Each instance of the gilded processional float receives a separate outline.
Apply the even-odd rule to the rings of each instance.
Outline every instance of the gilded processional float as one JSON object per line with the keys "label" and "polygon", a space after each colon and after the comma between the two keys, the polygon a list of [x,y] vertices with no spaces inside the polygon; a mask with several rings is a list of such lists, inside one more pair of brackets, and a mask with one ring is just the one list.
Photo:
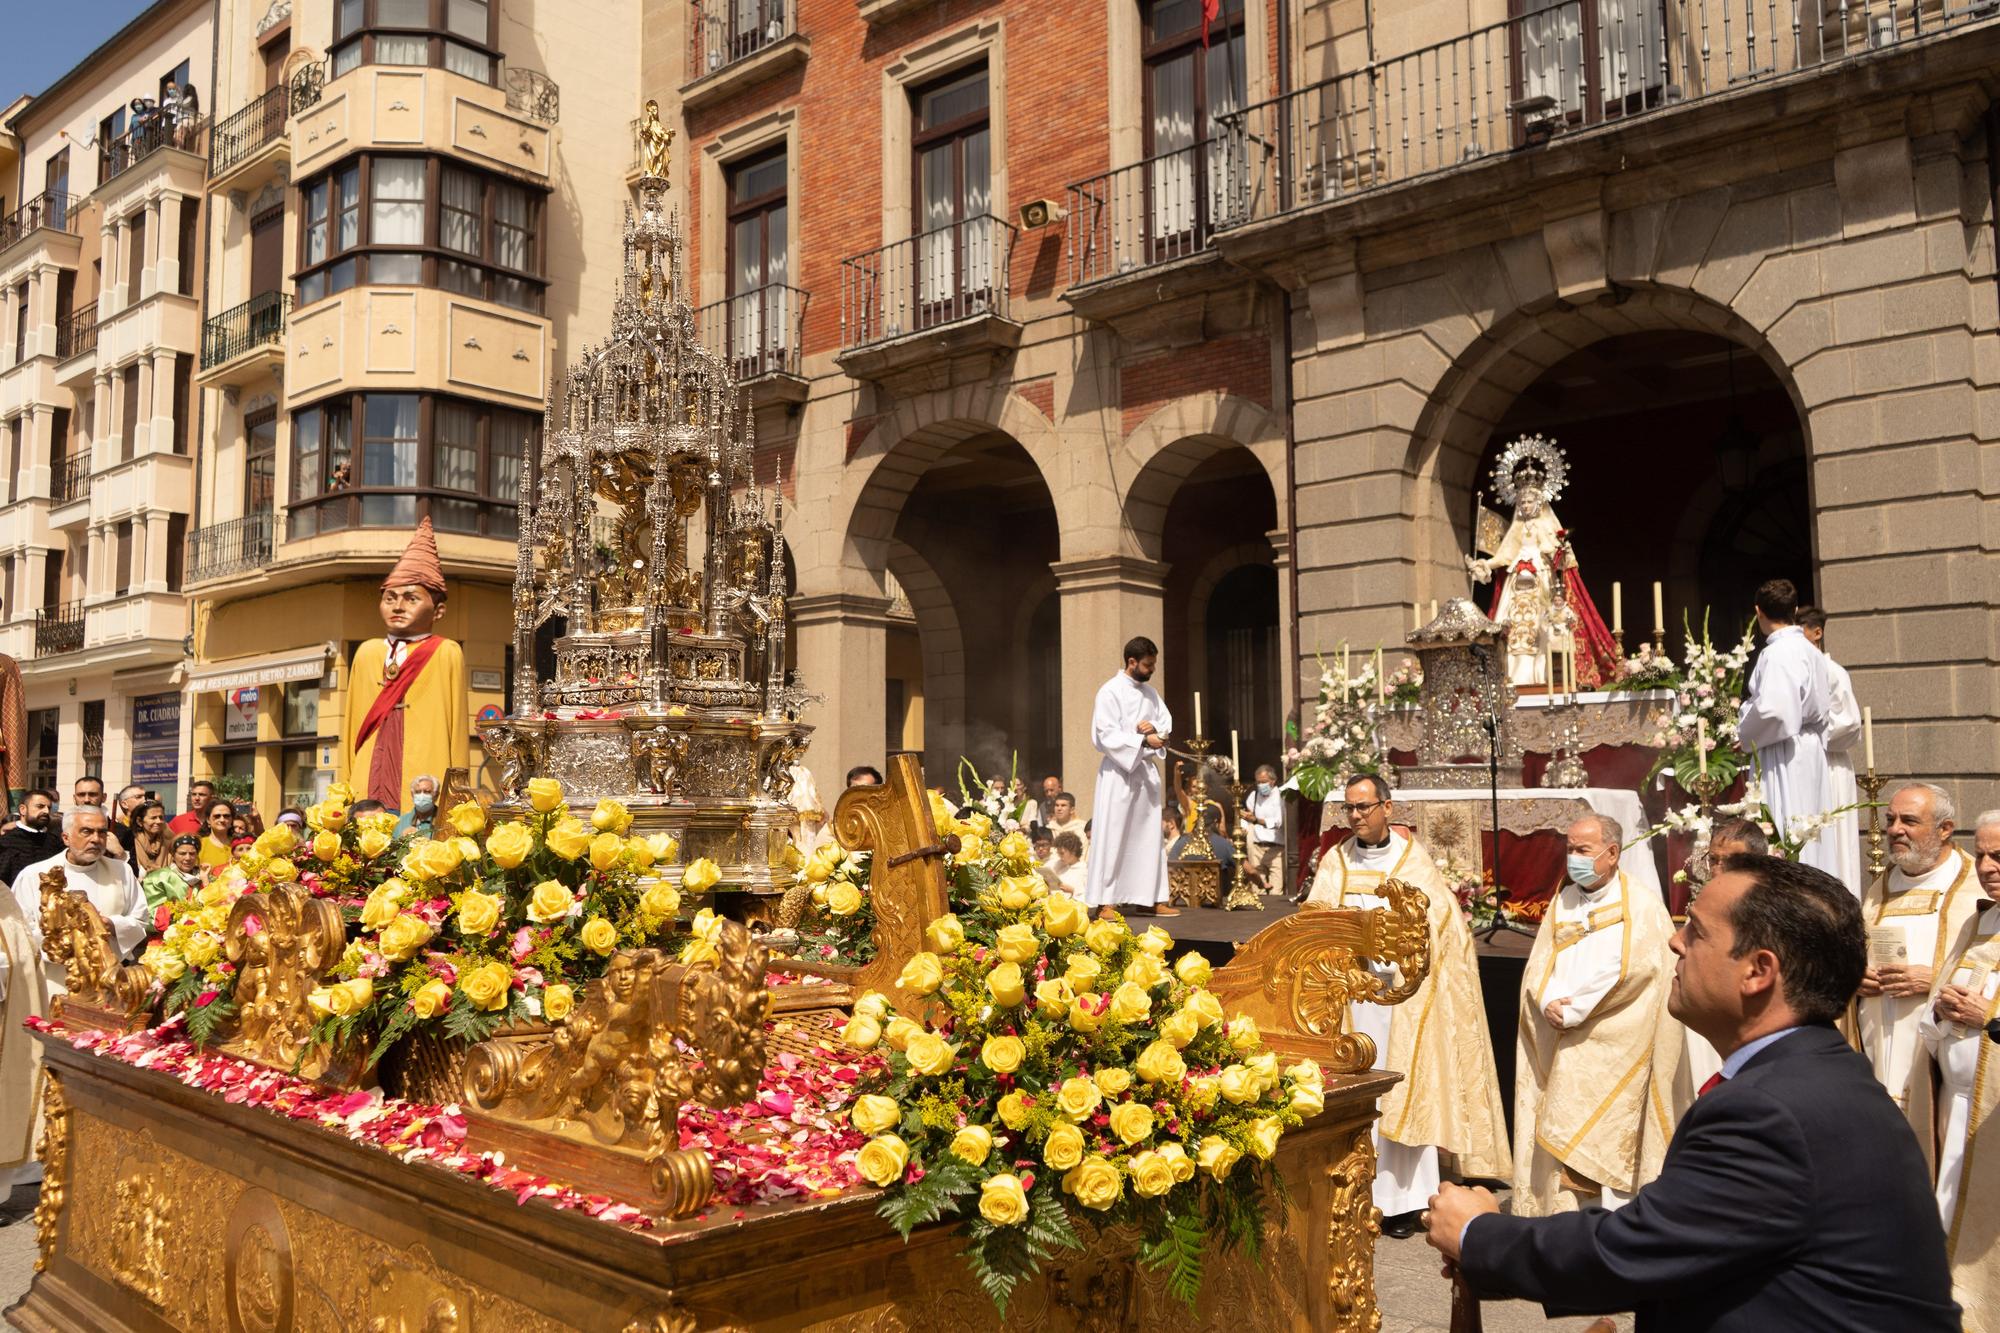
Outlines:
{"label": "gilded processional float", "polygon": [[[516,590],[517,710],[485,736],[503,780],[480,799],[448,795],[431,837],[400,837],[338,789],[311,810],[305,839],[280,829],[187,898],[163,902],[140,962],[124,960],[103,918],[54,871],[42,891],[50,1002],[35,1028],[44,1172],[35,1285],[5,1317],[18,1329],[425,1333],[1196,1327],[1374,1330],[1372,1120],[1397,1075],[1370,1071],[1372,1044],[1345,1021],[1349,1001],[1401,1002],[1430,966],[1424,897],[1392,881],[1384,910],[1304,912],[1263,931],[1222,968],[1043,888],[1024,839],[927,792],[915,757],[893,756],[889,784],[842,795],[830,844],[803,856],[786,842],[790,774],[809,740],[785,675],[781,521],[755,487],[748,419],[728,365],[697,342],[665,178],[665,135],[653,112],[611,336],[571,370],[527,484]],[[533,666],[542,628],[555,628],[551,679]],[[805,937],[844,941],[834,949],[785,952]]]}

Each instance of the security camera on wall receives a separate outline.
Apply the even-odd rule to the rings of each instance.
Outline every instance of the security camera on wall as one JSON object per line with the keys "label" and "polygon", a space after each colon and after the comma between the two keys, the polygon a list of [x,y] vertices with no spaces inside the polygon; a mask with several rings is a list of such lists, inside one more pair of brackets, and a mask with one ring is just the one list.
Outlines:
{"label": "security camera on wall", "polygon": [[1067,216],[1067,210],[1054,201],[1047,199],[1036,199],[1023,204],[1018,212],[1023,229],[1037,229],[1063,222]]}

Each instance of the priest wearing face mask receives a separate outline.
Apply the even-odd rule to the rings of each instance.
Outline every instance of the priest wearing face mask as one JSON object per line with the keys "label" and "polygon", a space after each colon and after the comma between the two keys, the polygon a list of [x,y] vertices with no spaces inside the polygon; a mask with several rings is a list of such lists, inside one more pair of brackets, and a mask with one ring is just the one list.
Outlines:
{"label": "priest wearing face mask", "polygon": [[399,819],[395,831],[397,836],[412,835],[432,838],[437,809],[438,780],[427,774],[412,779],[410,808]]}
{"label": "priest wearing face mask", "polygon": [[1383,1099],[1374,1132],[1378,1163],[1372,1192],[1387,1234],[1401,1239],[1419,1231],[1418,1215],[1441,1179],[1440,1153],[1450,1153],[1458,1175],[1505,1179],[1509,1160],[1500,1090],[1481,998],[1472,938],[1453,891],[1415,835],[1394,829],[1390,788],[1378,776],[1363,774],[1348,781],[1343,806],[1353,836],[1322,856],[1305,908],[1373,909],[1387,905],[1382,886],[1391,878],[1425,893],[1432,969],[1413,996],[1394,1007],[1357,1003],[1350,1007],[1351,1030],[1369,1035],[1375,1046],[1374,1068],[1398,1071],[1403,1079]]}
{"label": "priest wearing face mask", "polygon": [[1524,975],[1517,1041],[1514,1132],[1513,1209],[1518,1216],[1541,1216],[1591,1205],[1617,1209],[1657,1174],[1680,1109],[1674,1081],[1686,1038],[1666,1007],[1672,973],[1671,921],[1658,894],[1632,884],[1619,868],[1624,833],[1616,820],[1591,812],[1568,826],[1566,876],[1537,933]]}

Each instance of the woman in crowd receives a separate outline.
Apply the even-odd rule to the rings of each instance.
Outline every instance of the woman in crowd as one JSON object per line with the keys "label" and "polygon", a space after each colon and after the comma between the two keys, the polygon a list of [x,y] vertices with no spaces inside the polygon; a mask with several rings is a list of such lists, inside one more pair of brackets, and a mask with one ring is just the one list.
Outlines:
{"label": "woman in crowd", "polygon": [[146,874],[140,881],[149,908],[156,908],[167,902],[184,898],[201,886],[203,879],[201,865],[202,839],[192,834],[183,834],[174,838],[171,844],[169,863]]}
{"label": "woman in crowd", "polygon": [[205,813],[206,832],[200,847],[199,863],[204,867],[212,869],[227,864],[233,859],[234,821],[234,806],[227,800],[218,797],[210,802]]}
{"label": "woman in crowd", "polygon": [[167,866],[172,856],[163,803],[156,800],[145,800],[133,811],[130,826],[130,849],[134,872],[141,877]]}

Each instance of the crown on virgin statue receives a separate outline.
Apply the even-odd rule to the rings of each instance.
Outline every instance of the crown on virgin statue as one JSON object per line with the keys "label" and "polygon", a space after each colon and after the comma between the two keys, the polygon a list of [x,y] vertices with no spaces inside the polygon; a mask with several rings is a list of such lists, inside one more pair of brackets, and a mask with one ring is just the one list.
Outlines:
{"label": "crown on virgin statue", "polygon": [[1515,504],[1519,489],[1530,484],[1538,486],[1547,502],[1552,504],[1559,498],[1567,483],[1568,469],[1566,455],[1554,441],[1538,435],[1528,435],[1516,439],[1505,447],[1494,464],[1491,475],[1495,494],[1504,504]]}

